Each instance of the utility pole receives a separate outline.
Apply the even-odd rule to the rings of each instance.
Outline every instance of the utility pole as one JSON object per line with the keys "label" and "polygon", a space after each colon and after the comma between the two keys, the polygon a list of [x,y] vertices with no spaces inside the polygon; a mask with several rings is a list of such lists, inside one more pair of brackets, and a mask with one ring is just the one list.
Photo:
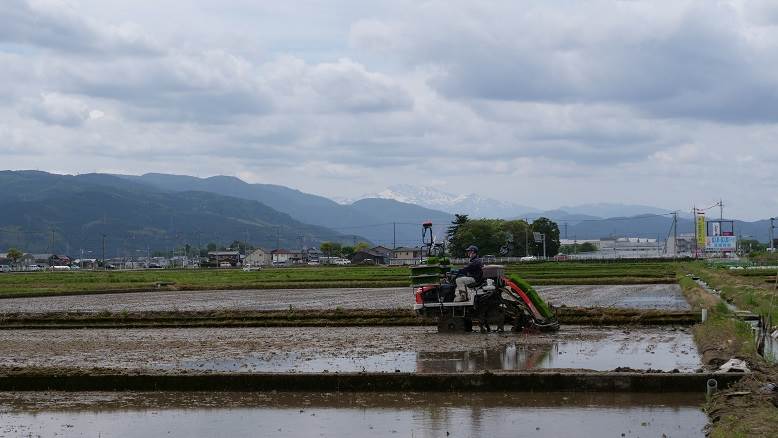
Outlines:
{"label": "utility pole", "polygon": [[525,218],[526,227],[525,228],[525,256],[529,256],[528,242],[528,238],[529,226],[528,218]]}
{"label": "utility pole", "polygon": [[677,212],[673,212],[673,257],[676,258],[678,253],[677,244]]}
{"label": "utility pole", "polygon": [[393,222],[393,249],[397,249],[396,240],[396,222]]}
{"label": "utility pole", "polygon": [[693,211],[692,209],[693,217],[694,241],[694,246],[693,244],[694,252],[694,257],[696,260],[698,251],[698,246],[697,241],[698,243],[697,226],[697,212],[696,205],[693,205]]}
{"label": "utility pole", "polygon": [[278,226],[276,227],[277,235],[277,240],[276,249],[280,249],[280,226]]}
{"label": "utility pole", "polygon": [[105,271],[107,268],[105,260],[105,242],[106,234],[101,234],[102,240],[102,257],[103,267]]}
{"label": "utility pole", "polygon": [[566,241],[568,238],[568,223],[566,220],[564,223],[564,237]]}
{"label": "utility pole", "polygon": [[772,253],[775,249],[774,244],[775,237],[774,239],[774,228],[775,230],[774,222],[776,218],[771,216],[770,221],[770,230],[769,235],[770,243],[769,241],[770,246],[770,250]]}
{"label": "utility pole", "polygon": [[723,201],[721,198],[719,202],[720,212],[720,220],[723,220]]}

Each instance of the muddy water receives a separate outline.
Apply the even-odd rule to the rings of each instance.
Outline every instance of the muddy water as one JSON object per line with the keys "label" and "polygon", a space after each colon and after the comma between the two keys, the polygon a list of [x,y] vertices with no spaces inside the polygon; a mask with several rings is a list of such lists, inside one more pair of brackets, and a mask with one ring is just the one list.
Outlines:
{"label": "muddy water", "polygon": [[656,327],[615,328],[610,327],[567,326],[555,333],[535,334],[479,334],[437,334],[435,327],[376,327],[304,328],[290,327],[268,328],[217,329],[19,330],[0,331],[0,366],[27,367],[109,368],[123,370],[159,370],[172,373],[198,371],[259,372],[343,372],[358,371],[381,372],[446,372],[496,370],[565,369],[611,370],[620,367],[688,372],[701,368],[701,361],[688,328]]}
{"label": "muddy water", "polygon": [[540,286],[536,288],[544,299],[557,306],[561,305],[587,307],[611,307],[645,309],[678,310],[690,310],[691,308],[683,296],[680,286],[676,284],[659,284],[655,285],[614,285],[606,286],[590,285]]}
{"label": "muddy water", "polygon": [[[246,310],[282,310],[291,307],[298,309],[369,308],[410,308],[414,300],[409,287],[372,289],[348,288],[314,290],[310,289],[256,290],[179,292],[156,292],[5,299],[0,300],[0,312],[84,312],[159,311]],[[545,299],[558,306],[611,307],[674,310],[686,310],[690,308],[683,297],[679,285],[661,284],[657,285],[537,286],[537,290]]]}
{"label": "muddy water", "polygon": [[110,437],[141,436],[199,437],[222,436],[267,436],[290,437],[326,436],[347,437],[381,436],[436,437],[564,436],[575,437],[611,436],[636,437],[643,436],[702,437],[707,418],[698,406],[702,401],[701,397],[684,394],[641,395],[585,394],[470,393],[466,394],[437,393],[321,394],[297,393],[250,394],[146,393],[69,393],[64,396],[57,393],[0,393],[0,410],[3,414],[0,436],[95,436]]}

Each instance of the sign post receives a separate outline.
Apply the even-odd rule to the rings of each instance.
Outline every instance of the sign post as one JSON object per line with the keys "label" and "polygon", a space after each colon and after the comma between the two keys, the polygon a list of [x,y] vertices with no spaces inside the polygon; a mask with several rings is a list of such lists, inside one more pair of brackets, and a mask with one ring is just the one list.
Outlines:
{"label": "sign post", "polygon": [[545,234],[537,232],[533,232],[533,236],[536,243],[541,243],[542,241],[543,247],[543,258],[545,261],[546,257],[546,243]]}

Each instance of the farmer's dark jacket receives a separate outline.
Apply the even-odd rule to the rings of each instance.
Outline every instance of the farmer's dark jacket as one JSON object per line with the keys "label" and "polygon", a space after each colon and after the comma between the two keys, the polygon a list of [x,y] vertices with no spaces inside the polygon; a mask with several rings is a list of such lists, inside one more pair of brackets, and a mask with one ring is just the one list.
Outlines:
{"label": "farmer's dark jacket", "polygon": [[477,282],[481,282],[483,278],[483,260],[479,257],[476,256],[471,258],[469,264],[464,267],[457,272],[461,276],[468,276],[473,278]]}

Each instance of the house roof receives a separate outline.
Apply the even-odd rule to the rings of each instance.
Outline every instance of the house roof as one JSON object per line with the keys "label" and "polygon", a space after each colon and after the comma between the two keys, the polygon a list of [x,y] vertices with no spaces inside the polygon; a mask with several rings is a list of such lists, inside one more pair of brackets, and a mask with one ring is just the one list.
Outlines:
{"label": "house roof", "polygon": [[399,252],[420,251],[421,249],[422,248],[414,247],[399,247],[394,250],[395,252]]}
{"label": "house roof", "polygon": [[372,249],[367,249],[369,250],[362,250],[355,253],[354,255],[362,254],[363,255],[367,255],[371,257],[382,257],[382,258],[387,256],[387,254],[380,252],[373,251]]}
{"label": "house roof", "polygon": [[271,254],[300,254],[300,252],[299,251],[295,251],[289,250],[282,248],[278,249],[275,249],[271,251]]}
{"label": "house roof", "polygon": [[218,255],[230,255],[235,256],[239,255],[239,251],[211,251],[207,253],[209,254],[208,255],[220,256]]}

